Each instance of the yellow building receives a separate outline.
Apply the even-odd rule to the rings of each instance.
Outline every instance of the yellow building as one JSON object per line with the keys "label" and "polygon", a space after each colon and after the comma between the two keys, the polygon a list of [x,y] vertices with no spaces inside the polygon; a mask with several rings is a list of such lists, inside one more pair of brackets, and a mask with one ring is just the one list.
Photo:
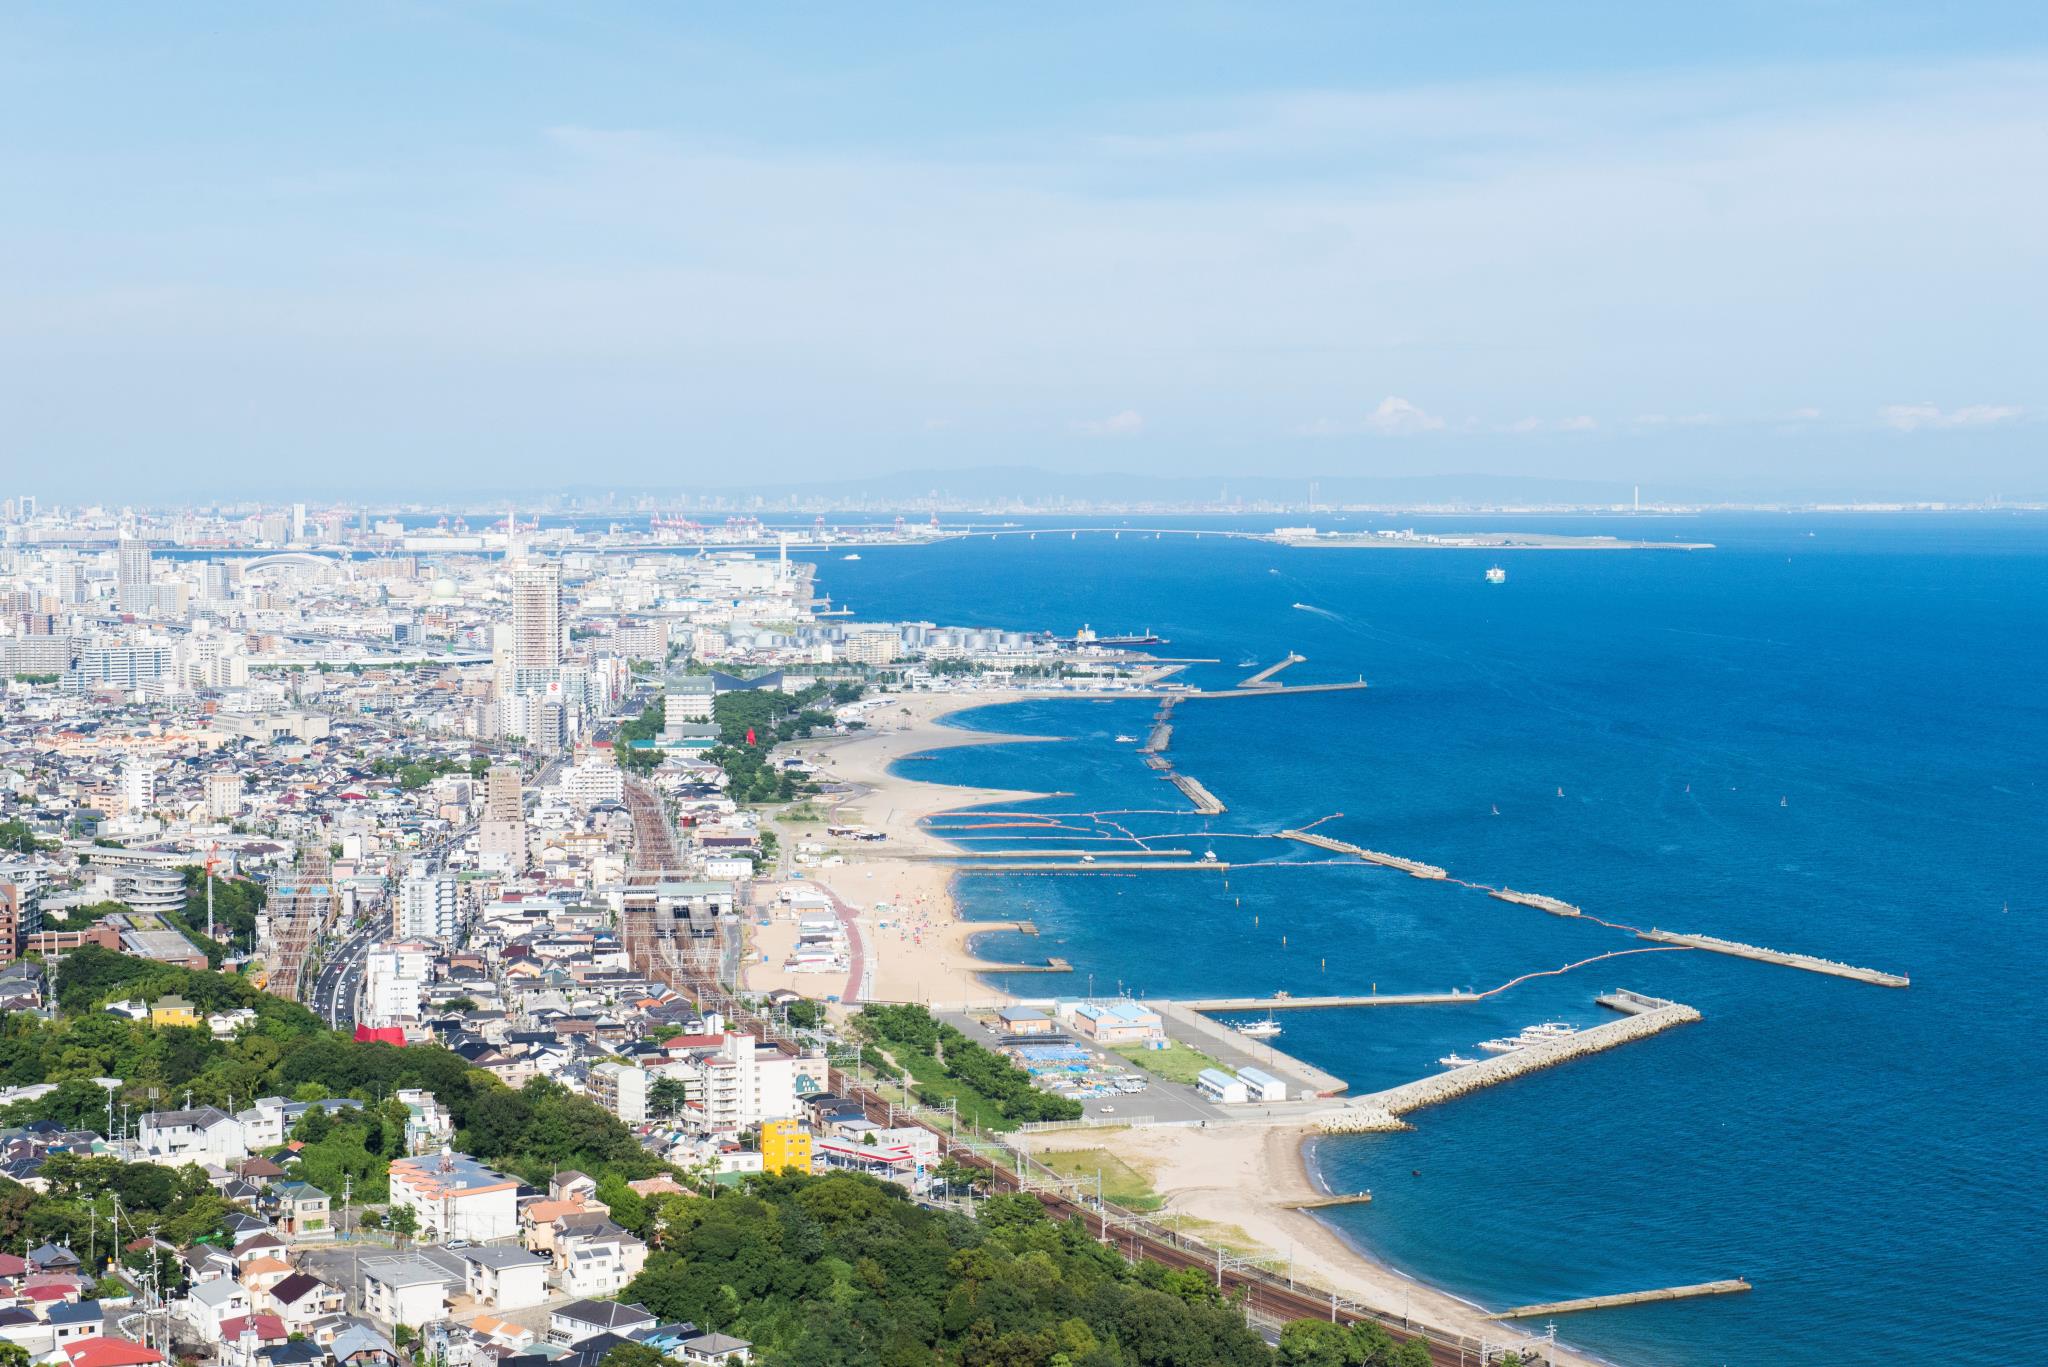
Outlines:
{"label": "yellow building", "polygon": [[199,1018],[192,1004],[180,996],[171,993],[156,1000],[151,1009],[151,1023],[154,1027],[175,1026],[195,1026],[199,1024]]}
{"label": "yellow building", "polygon": [[812,1136],[799,1120],[782,1119],[763,1122],[760,1128],[760,1145],[764,1172],[773,1173],[792,1170],[801,1173],[810,1173],[812,1164]]}

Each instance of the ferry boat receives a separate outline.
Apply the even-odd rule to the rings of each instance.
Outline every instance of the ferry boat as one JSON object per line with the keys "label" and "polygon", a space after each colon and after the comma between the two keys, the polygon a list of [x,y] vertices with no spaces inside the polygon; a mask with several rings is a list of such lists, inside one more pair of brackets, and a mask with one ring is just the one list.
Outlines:
{"label": "ferry boat", "polygon": [[1485,574],[1485,580],[1490,584],[1501,584],[1506,582],[1507,576],[1506,571],[1501,566],[1495,566],[1488,569]]}
{"label": "ferry boat", "polygon": [[1466,1058],[1454,1052],[1439,1059],[1438,1063],[1442,1066],[1451,1069],[1473,1066],[1483,1061],[1478,1059]]}
{"label": "ferry boat", "polygon": [[856,553],[851,553],[842,557],[842,561],[859,561],[862,557]]}
{"label": "ferry boat", "polygon": [[1239,1033],[1253,1039],[1270,1039],[1278,1036],[1283,1032],[1283,1028],[1269,1016],[1266,1020],[1240,1023],[1232,1027]]}

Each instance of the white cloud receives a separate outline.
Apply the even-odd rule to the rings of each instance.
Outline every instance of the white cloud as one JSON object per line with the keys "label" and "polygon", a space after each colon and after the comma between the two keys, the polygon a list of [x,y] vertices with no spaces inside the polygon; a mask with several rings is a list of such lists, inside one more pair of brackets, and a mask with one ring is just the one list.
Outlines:
{"label": "white cloud", "polygon": [[1445,426],[1443,419],[1427,412],[1404,398],[1389,396],[1382,400],[1365,420],[1365,430],[1378,435],[1408,435],[1441,429]]}
{"label": "white cloud", "polygon": [[1815,421],[1820,419],[1822,415],[1820,408],[1807,406],[1794,409],[1787,415],[1791,420],[1805,422]]}
{"label": "white cloud", "polygon": [[1086,435],[1106,437],[1135,435],[1143,430],[1144,420],[1139,412],[1127,409],[1103,419],[1082,421],[1076,424],[1076,429]]}
{"label": "white cloud", "polygon": [[1545,432],[1581,432],[1595,430],[1599,425],[1596,419],[1586,414],[1571,417],[1549,420],[1531,416],[1507,424],[1503,430],[1511,434],[1524,435]]}
{"label": "white cloud", "polygon": [[1899,431],[1937,430],[1989,426],[2018,418],[2023,411],[2020,407],[2004,405],[1970,405],[1946,411],[1931,403],[1886,405],[1879,410],[1878,417],[1883,424]]}
{"label": "white cloud", "polygon": [[1442,430],[1446,425],[1445,420],[1398,396],[1388,396],[1360,420],[1320,419],[1293,429],[1298,436],[1353,436],[1357,435],[1402,436]]}

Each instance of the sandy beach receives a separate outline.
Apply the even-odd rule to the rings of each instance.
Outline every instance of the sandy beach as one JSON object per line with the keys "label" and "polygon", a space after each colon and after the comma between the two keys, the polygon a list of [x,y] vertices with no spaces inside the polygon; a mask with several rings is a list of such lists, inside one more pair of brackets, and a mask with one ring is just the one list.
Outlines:
{"label": "sandy beach", "polygon": [[[794,870],[827,889],[855,914],[870,973],[870,997],[881,1001],[914,1001],[941,1008],[1007,1001],[1005,994],[976,975],[985,965],[968,948],[973,935],[1001,927],[962,921],[951,893],[952,869],[920,859],[957,848],[931,834],[922,824],[930,816],[968,806],[1033,800],[1049,794],[925,783],[889,771],[904,756],[962,745],[1016,742],[1058,743],[1052,738],[969,731],[938,724],[951,713],[1047,695],[1016,690],[894,695],[869,712],[867,728],[855,735],[796,745],[791,750],[816,764],[826,782],[850,789],[813,800],[820,821],[778,823],[779,836],[793,849],[797,842],[824,845],[840,860]],[[791,974],[780,968],[796,938],[794,918],[784,914],[754,931],[747,984],[756,991],[785,987],[811,997],[840,994],[847,984],[840,974]],[[830,837],[827,825],[854,825],[885,834],[885,842],[863,842]]]}
{"label": "sandy beach", "polygon": [[[1122,1131],[1081,1130],[1035,1136],[1030,1147],[1041,1152],[1105,1147],[1146,1175],[1167,1204],[1151,1218],[1162,1224],[1190,1221],[1189,1234],[1237,1249],[1249,1243],[1292,1269],[1294,1277],[1322,1285],[1387,1315],[1433,1329],[1526,1348],[1538,1340],[1523,1327],[1485,1319],[1482,1309],[1364,1257],[1312,1214],[1282,1209],[1282,1204],[1323,1195],[1310,1179],[1302,1145],[1315,1140],[1298,1125],[1248,1123],[1205,1127],[1140,1127]],[[1558,1347],[1556,1361],[1574,1367],[1606,1367],[1601,1361]]]}

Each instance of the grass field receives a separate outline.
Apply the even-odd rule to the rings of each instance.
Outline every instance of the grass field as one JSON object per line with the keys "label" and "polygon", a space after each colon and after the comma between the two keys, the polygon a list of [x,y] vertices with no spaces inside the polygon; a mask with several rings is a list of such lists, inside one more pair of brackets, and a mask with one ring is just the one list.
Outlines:
{"label": "grass field", "polygon": [[1040,1152],[1035,1157],[1059,1175],[1093,1184],[1097,1174],[1101,1174],[1102,1194],[1108,1201],[1132,1211],[1149,1212],[1158,1210],[1164,1201],[1153,1189],[1148,1176],[1102,1147],[1076,1150]]}
{"label": "grass field", "polygon": [[1137,1046],[1120,1046],[1113,1049],[1117,1055],[1166,1080],[1192,1085],[1203,1068],[1221,1068],[1217,1060],[1191,1047],[1171,1041],[1165,1049],[1158,1050]]}

